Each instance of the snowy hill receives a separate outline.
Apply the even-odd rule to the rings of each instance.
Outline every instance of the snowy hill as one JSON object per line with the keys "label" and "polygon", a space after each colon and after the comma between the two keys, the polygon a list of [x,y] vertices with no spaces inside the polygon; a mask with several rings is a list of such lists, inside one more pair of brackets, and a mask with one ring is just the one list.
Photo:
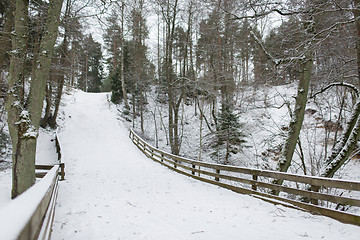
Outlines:
{"label": "snowy hill", "polygon": [[109,103],[107,94],[89,94],[78,91],[66,97],[64,111],[64,121],[60,131],[60,137],[62,144],[63,160],[66,164],[67,180],[60,183],[60,187],[53,231],[53,239],[199,239],[297,239],[311,238],[316,239],[358,239],[360,228],[344,224],[325,217],[311,215],[307,213],[270,204],[248,196],[238,194],[179,175],[148,159],[133,145],[128,137],[128,130],[118,118],[118,112],[114,105]]}
{"label": "snowy hill", "polygon": [[[245,137],[246,142],[241,152],[231,156],[230,164],[238,166],[275,170],[277,163],[287,132],[290,120],[290,114],[294,107],[297,86],[296,82],[288,85],[274,86],[248,87],[241,90],[235,98],[235,105],[237,116],[242,124],[241,130]],[[317,176],[323,167],[324,161],[331,152],[334,143],[339,140],[347,120],[351,114],[354,102],[350,91],[342,88],[337,89],[333,88],[319,95],[314,99],[309,99],[306,109],[305,117],[300,136],[301,150],[297,147],[289,172]],[[208,162],[217,162],[210,157],[213,150],[209,145],[213,141],[213,137],[205,123],[201,123],[199,107],[193,100],[189,99],[181,106],[180,116],[181,145],[180,154],[188,158]],[[135,131],[154,146],[158,146],[162,150],[170,151],[167,137],[168,113],[168,105],[160,102],[157,91],[153,89],[146,94],[148,102],[144,116],[144,133],[140,128],[140,117],[135,120]],[[358,173],[360,169],[360,160],[355,157],[339,170],[335,177],[345,179],[360,180]],[[213,122],[210,103],[205,100],[203,111],[211,125]],[[130,119],[122,105],[118,105],[118,111],[122,119]],[[123,121],[129,128],[134,126],[131,122]],[[338,121],[340,128],[335,128]],[[317,90],[313,89],[310,94],[312,94]],[[302,165],[306,166],[306,173]],[[199,158],[200,149],[202,154]]]}

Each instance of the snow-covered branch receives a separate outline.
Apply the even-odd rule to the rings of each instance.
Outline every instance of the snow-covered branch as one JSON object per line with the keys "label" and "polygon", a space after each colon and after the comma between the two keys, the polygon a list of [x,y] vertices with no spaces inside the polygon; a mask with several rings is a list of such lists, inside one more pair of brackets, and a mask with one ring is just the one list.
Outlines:
{"label": "snow-covered branch", "polygon": [[310,98],[315,98],[317,95],[322,93],[331,88],[335,86],[342,86],[350,88],[355,92],[358,97],[360,94],[359,89],[355,86],[351,84],[342,82],[336,82],[331,84],[330,84],[325,87],[311,96]]}

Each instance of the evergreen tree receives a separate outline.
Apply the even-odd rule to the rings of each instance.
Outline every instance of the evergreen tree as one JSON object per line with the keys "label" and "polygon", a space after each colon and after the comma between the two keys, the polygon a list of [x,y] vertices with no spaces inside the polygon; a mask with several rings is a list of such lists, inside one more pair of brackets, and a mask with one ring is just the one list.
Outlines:
{"label": "evergreen tree", "polygon": [[99,92],[101,88],[103,75],[102,60],[101,44],[93,40],[91,34],[84,39],[83,46],[84,44],[83,53],[81,56],[82,68],[82,72],[79,81],[79,86],[81,90],[92,92]]}
{"label": "evergreen tree", "polygon": [[220,112],[218,116],[218,120],[217,131],[213,134],[215,134],[213,141],[210,146],[215,150],[211,155],[214,160],[219,163],[224,164],[230,164],[230,158],[231,154],[235,154],[242,150],[243,145],[246,141],[243,139],[245,135],[241,131],[242,124],[239,124],[238,117],[233,111],[230,104],[223,104]]}
{"label": "evergreen tree", "polygon": [[[115,70],[111,72],[109,76],[111,83],[111,90],[112,94],[111,97],[111,101],[115,103],[120,103],[123,98],[123,94],[121,78],[121,72],[122,68],[118,65]],[[123,49],[124,54],[123,59],[124,57],[124,80],[127,87],[127,91],[130,91],[134,86],[130,79],[132,78],[133,70],[131,65],[129,64],[133,61],[129,58],[131,58],[131,54],[129,52],[129,46],[130,42],[126,41],[124,45],[124,51]]]}

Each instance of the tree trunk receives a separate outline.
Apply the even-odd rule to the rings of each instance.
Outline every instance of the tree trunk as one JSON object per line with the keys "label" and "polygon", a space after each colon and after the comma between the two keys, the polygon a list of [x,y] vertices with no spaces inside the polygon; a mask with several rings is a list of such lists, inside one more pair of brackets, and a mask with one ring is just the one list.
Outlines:
{"label": "tree trunk", "polygon": [[134,91],[136,90],[133,90],[132,93],[132,114],[133,118],[132,120],[133,124],[133,128],[135,128],[136,111],[136,100],[135,93]]}
{"label": "tree trunk", "polygon": [[51,117],[49,122],[49,126],[54,129],[56,128],[56,121],[59,110],[61,99],[63,92],[63,90],[65,79],[66,60],[68,57],[68,44],[69,46],[68,39],[69,27],[70,27],[68,22],[70,14],[70,8],[71,0],[67,0],[66,2],[66,6],[65,15],[63,20],[65,23],[65,28],[63,41],[62,45],[62,49],[60,57],[60,61],[61,73],[58,79],[58,83],[56,96],[54,104],[54,111]]}
{"label": "tree trunk", "polygon": [[57,36],[59,22],[59,18],[61,10],[63,0],[55,0],[50,2],[48,17],[44,33],[42,39],[40,47],[38,64],[39,66],[35,72],[31,82],[30,91],[28,99],[28,105],[30,116],[32,117],[32,121],[36,129],[38,128],[40,121],[43,104],[43,100],[45,95],[45,88],[47,79],[48,79],[54,47]]}
{"label": "tree trunk", "polygon": [[48,81],[46,88],[46,96],[45,100],[46,100],[45,114],[43,118],[42,117],[40,125],[42,128],[46,128],[49,122],[49,120],[51,116],[51,107],[52,103],[51,99],[52,91],[51,83],[49,82]]}
{"label": "tree trunk", "polygon": [[51,117],[49,122],[49,126],[54,129],[56,128],[56,121],[59,110],[61,99],[63,93],[63,89],[65,80],[65,65],[68,52],[68,50],[67,31],[65,31],[64,40],[63,39],[61,58],[60,63],[61,69],[62,67],[61,73],[58,79],[58,83],[56,96],[54,104],[54,111]]}
{"label": "tree trunk", "polygon": [[[298,89],[295,106],[290,124],[287,138],[283,147],[283,151],[280,158],[278,163],[277,170],[281,172],[286,172],[290,166],[292,159],[296,146],[300,133],[304,117],[305,110],[310,81],[312,73],[313,60],[311,51],[306,53],[304,62],[302,64],[302,70],[299,82]],[[273,183],[278,184],[282,184],[283,180],[276,179]],[[273,192],[274,194],[278,194],[278,192]]]}
{"label": "tree trunk", "polygon": [[[339,145],[332,154],[327,160],[326,164],[326,168],[324,170],[321,174],[322,177],[333,177],[336,172],[349,158],[356,147],[360,134],[360,99],[358,98],[350,120],[348,124],[347,129],[345,132]],[[355,123],[353,127],[350,124]]]}
{"label": "tree trunk", "polygon": [[[15,3],[14,22],[14,29],[15,33],[12,38],[12,53],[8,78],[9,88],[10,89],[6,106],[6,109],[8,113],[8,125],[13,147],[12,153],[13,167],[12,176],[13,174],[12,198],[14,198],[21,193],[34,184],[35,180],[35,156],[32,154],[25,154],[24,151],[26,152],[26,147],[32,145],[34,141],[28,141],[29,144],[23,143],[22,142],[27,131],[30,127],[31,123],[27,124],[28,112],[23,110],[23,99],[22,76],[24,65],[28,32],[27,25],[28,27],[28,1],[17,0]],[[33,136],[27,140],[37,139]],[[23,120],[20,125],[20,120]]]}
{"label": "tree trunk", "polygon": [[28,15],[28,1],[17,0],[15,14],[15,35],[13,39],[13,50],[14,54],[11,61],[9,77],[9,82],[11,90],[7,104],[9,129],[13,145],[13,179],[12,198],[16,197],[34,184],[35,180],[35,163],[36,143],[45,93],[45,87],[49,73],[54,46],[56,40],[60,13],[62,4],[62,0],[55,0],[50,2],[49,10],[44,33],[40,46],[40,54],[37,62],[38,66],[35,71],[30,84],[30,90],[26,104],[23,105],[18,93],[19,89],[17,83],[21,82],[24,66],[24,62],[26,50],[27,23]]}
{"label": "tree trunk", "polygon": [[[126,109],[130,109],[127,98],[127,94],[125,82],[124,75],[124,63],[125,65],[124,58],[125,60],[124,55],[125,52],[124,47],[124,6],[125,6],[123,2],[122,5],[121,26],[121,61],[120,59],[121,65],[121,82],[123,95],[124,103]],[[114,57],[115,59],[115,54]]]}
{"label": "tree trunk", "polygon": [[202,153],[202,140],[203,120],[204,114],[203,116],[204,102],[204,97],[202,97],[201,107],[199,103],[200,116],[200,120],[199,137],[199,150],[198,161],[201,161]]}
{"label": "tree trunk", "polygon": [[[166,16],[167,32],[166,37],[166,41],[165,68],[167,81],[168,99],[168,114],[169,114],[168,118],[169,122],[168,121],[169,131],[169,140],[171,148],[171,152],[175,155],[177,151],[175,145],[175,138],[177,138],[175,128],[175,124],[174,113],[176,106],[175,107],[176,101],[176,95],[173,76],[173,59],[172,53],[173,55],[173,49],[174,35],[176,19],[177,11],[177,5],[178,1],[175,0],[174,6],[172,6],[173,13],[170,17],[170,9],[167,9],[167,13],[163,12]],[[167,7],[170,8],[170,6]]]}
{"label": "tree trunk", "polygon": [[143,134],[144,132],[144,123],[143,108],[144,103],[143,88],[142,84],[140,82],[140,120],[141,130]]}

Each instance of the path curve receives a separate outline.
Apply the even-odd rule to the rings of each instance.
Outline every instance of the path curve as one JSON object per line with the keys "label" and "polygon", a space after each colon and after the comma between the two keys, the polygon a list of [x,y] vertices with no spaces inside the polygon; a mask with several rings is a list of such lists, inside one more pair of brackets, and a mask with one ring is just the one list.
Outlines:
{"label": "path curve", "polygon": [[52,239],[77,240],[96,240],[105,239],[137,240],[141,239],[160,240],[199,240],[280,239],[348,239],[358,239],[360,235],[360,227],[343,224],[334,220],[270,204],[248,196],[242,195],[180,175],[146,158],[132,143],[128,137],[128,131],[118,119],[116,110],[110,110],[106,94],[89,94],[78,91],[66,98],[64,109],[64,123],[59,134],[63,153],[63,160],[66,164],[66,181],[60,182],[60,186],[53,230]]}

